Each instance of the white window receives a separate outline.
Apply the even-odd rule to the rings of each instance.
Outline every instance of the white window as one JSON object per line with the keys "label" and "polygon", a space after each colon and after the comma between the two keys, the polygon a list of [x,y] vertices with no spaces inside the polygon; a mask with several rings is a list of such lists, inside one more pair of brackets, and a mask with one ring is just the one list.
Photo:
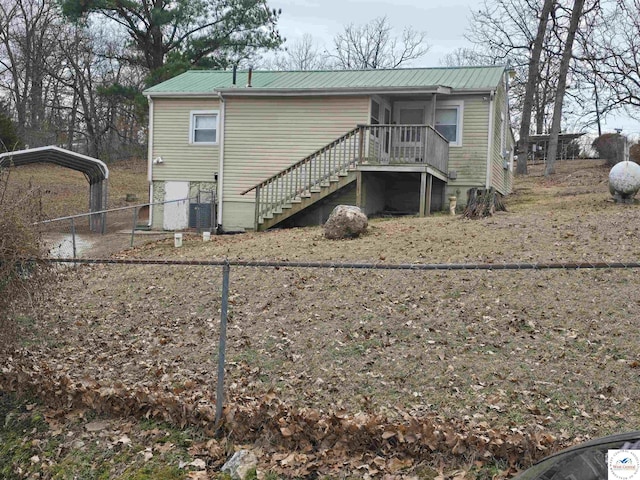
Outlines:
{"label": "white window", "polygon": [[218,125],[219,111],[191,111],[190,143],[195,144],[218,144]]}
{"label": "white window", "polygon": [[443,102],[438,104],[436,109],[435,128],[438,132],[450,142],[450,146],[462,146],[462,119],[463,111],[462,102]]}

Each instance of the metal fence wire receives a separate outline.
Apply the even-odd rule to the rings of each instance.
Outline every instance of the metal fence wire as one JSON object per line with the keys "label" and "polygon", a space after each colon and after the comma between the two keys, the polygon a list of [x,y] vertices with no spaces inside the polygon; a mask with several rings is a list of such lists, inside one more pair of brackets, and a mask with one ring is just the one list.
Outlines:
{"label": "metal fence wire", "polygon": [[[586,421],[602,404],[629,405],[640,393],[632,366],[619,372],[620,360],[640,362],[640,330],[633,325],[640,316],[640,299],[630,298],[629,291],[637,291],[639,262],[595,262],[426,264],[289,261],[49,258],[48,263],[93,265],[102,269],[101,281],[88,287],[100,301],[92,307],[93,322],[131,322],[117,328],[126,330],[131,350],[146,327],[154,332],[144,345],[156,345],[153,355],[177,359],[162,367],[165,372],[184,369],[183,378],[196,377],[206,384],[215,384],[215,421],[221,421],[225,397],[258,397],[274,390],[300,406],[362,408],[366,405],[389,409],[399,405],[408,411],[435,411],[491,418],[498,414],[517,420],[517,413],[509,413],[510,401],[542,422],[553,423],[551,407],[578,412],[576,417]],[[611,387],[612,382],[625,384],[624,390]],[[184,348],[173,351],[178,337]],[[203,268],[197,276],[191,272],[191,267]],[[212,275],[212,268],[221,270],[221,276]],[[569,392],[565,398],[558,394],[565,388]],[[110,269],[118,269],[108,280]],[[152,362],[143,356],[138,362]],[[462,407],[453,407],[456,398]]]}
{"label": "metal fence wire", "polygon": [[[148,235],[165,236],[169,234],[149,229],[150,208],[154,206],[176,203],[189,208],[189,228],[199,233],[215,231],[216,225],[215,191],[198,190],[196,197],[132,205],[94,212],[78,214],[40,221],[36,223],[42,230],[44,243],[48,245],[51,257],[89,258],[96,255],[94,250],[114,252],[143,243],[140,239]],[[89,218],[101,216],[102,232],[91,232]],[[103,237],[98,234],[115,233],[123,233],[118,236]]]}

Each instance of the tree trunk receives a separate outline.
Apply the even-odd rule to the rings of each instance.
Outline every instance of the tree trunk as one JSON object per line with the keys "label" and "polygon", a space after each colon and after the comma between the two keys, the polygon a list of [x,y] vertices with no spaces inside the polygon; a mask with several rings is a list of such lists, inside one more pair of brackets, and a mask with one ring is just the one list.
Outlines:
{"label": "tree trunk", "polygon": [[518,145],[518,152],[516,174],[523,175],[527,174],[527,161],[529,142],[529,136],[533,98],[533,96],[539,74],[539,64],[549,16],[554,4],[554,0],[545,0],[542,10],[529,64],[527,81],[525,89],[525,93]]}
{"label": "tree trunk", "polygon": [[506,211],[506,207],[502,201],[500,195],[493,187],[486,189],[473,187],[467,191],[467,204],[463,212],[463,217],[473,219],[488,217],[493,215],[495,211]]}
{"label": "tree trunk", "polygon": [[598,89],[596,84],[596,80],[594,80],[594,94],[595,108],[596,118],[598,133],[598,137],[602,136],[601,119],[600,109],[599,102]]}
{"label": "tree trunk", "polygon": [[74,140],[76,128],[78,104],[78,94],[76,89],[73,89],[73,94],[71,111],[69,115],[68,121],[67,140],[67,149],[73,152],[74,148]]}
{"label": "tree trunk", "polygon": [[547,161],[545,171],[545,177],[555,173],[555,164],[558,148],[558,140],[561,124],[563,102],[566,89],[566,81],[571,59],[574,40],[584,5],[584,0],[574,0],[569,29],[563,51],[561,61],[553,115],[552,125],[547,155]]}

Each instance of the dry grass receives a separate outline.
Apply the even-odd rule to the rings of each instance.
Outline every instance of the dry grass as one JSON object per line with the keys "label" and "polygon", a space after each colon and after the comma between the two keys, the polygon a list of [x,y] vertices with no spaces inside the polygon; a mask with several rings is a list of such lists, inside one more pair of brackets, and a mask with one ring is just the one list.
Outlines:
{"label": "dry grass", "polygon": [[[11,190],[22,189],[29,184],[41,193],[43,201],[43,213],[46,218],[54,218],[88,212],[89,187],[87,181],[82,173],[52,164],[34,164],[9,169],[9,186]],[[140,203],[145,202],[148,196],[148,184],[146,176],[146,160],[129,160],[115,162],[108,165],[110,170],[109,191],[109,209],[126,205],[125,199],[126,193],[133,193],[140,199]]]}
{"label": "dry grass", "polygon": [[0,356],[15,349],[16,331],[15,318],[13,310],[25,304],[33,306],[42,298],[41,292],[52,279],[50,265],[31,260],[41,256],[43,243],[41,232],[32,225],[41,219],[41,200],[37,192],[30,189],[19,189],[11,190],[7,188],[8,173],[0,170]]}
{"label": "dry grass", "polygon": [[[627,430],[640,423],[640,382],[639,283],[636,270],[534,271],[453,271],[435,272],[232,267],[230,317],[228,350],[229,402],[243,402],[272,392],[293,405],[332,409],[376,411],[392,417],[401,411],[479,423],[505,431],[522,428],[547,430],[567,444],[581,438]],[[367,235],[357,240],[333,241],[323,239],[321,227],[217,237],[205,244],[193,237],[178,251],[166,240],[130,251],[126,255],[148,258],[230,258],[391,263],[597,261],[635,262],[640,256],[638,205],[615,205],[608,197],[606,171],[598,161],[559,162],[557,176],[546,180],[537,168],[526,178],[518,180],[514,194],[506,200],[508,211],[484,220],[471,221],[443,216],[374,220]],[[52,293],[47,313],[24,338],[35,359],[77,379],[94,379],[102,385],[153,385],[163,390],[192,395],[194,388],[208,395],[215,380],[221,273],[217,268],[152,266],[99,266],[83,268],[68,276],[64,287]]]}

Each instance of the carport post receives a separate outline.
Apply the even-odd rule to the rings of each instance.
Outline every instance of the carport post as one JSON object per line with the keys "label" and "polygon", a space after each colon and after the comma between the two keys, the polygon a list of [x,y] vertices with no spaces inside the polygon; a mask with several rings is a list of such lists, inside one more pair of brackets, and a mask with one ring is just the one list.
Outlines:
{"label": "carport post", "polygon": [[215,422],[217,429],[219,427],[222,415],[224,391],[224,383],[227,325],[227,320],[229,288],[230,265],[227,260],[223,266],[222,294],[221,307],[221,320],[218,359],[217,390],[216,391],[216,409]]}

